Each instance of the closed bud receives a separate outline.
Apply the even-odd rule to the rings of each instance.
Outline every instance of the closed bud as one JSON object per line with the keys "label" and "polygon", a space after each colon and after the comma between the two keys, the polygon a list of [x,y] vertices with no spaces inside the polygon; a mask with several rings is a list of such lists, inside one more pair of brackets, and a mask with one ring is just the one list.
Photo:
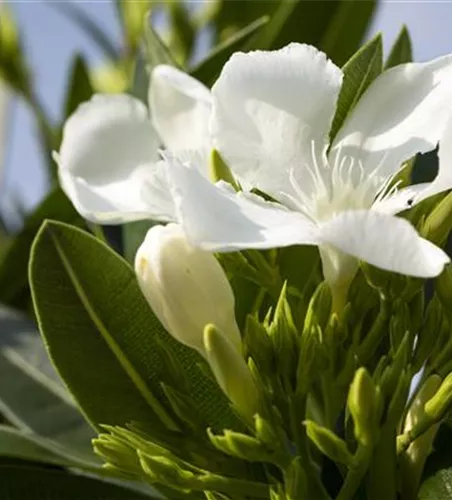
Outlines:
{"label": "closed bud", "polygon": [[449,318],[452,318],[452,314],[450,312],[450,305],[452,302],[452,263],[445,266],[444,270],[436,280],[435,285],[435,290],[437,294],[438,298],[440,302],[443,307],[444,311]]}
{"label": "closed bud", "polygon": [[237,409],[239,413],[249,421],[251,421],[254,415],[258,410],[258,405],[259,399],[257,387],[245,361],[241,354],[225,335],[214,325],[207,325],[204,331],[204,343],[207,360],[220,387]]}
{"label": "closed bud", "polygon": [[[406,488],[410,488],[411,491],[416,492],[420,481],[424,466],[426,460],[431,451],[434,438],[439,427],[439,423],[432,426],[425,432],[411,443],[404,455],[404,459],[401,463],[403,476],[406,481]],[[423,384],[413,401],[406,415],[403,432],[408,433],[424,419],[426,418],[424,405],[427,400],[434,396],[441,384],[441,378],[436,374],[432,374]]]}
{"label": "closed bud", "polygon": [[285,474],[286,478],[285,485],[286,492],[285,490],[287,500],[297,500],[303,498],[307,498],[307,484],[308,480],[305,472],[302,465],[302,461],[301,457],[294,458]]}
{"label": "closed bud", "polygon": [[108,434],[100,434],[99,437],[92,440],[93,449],[96,454],[108,463],[116,467],[125,473],[134,474],[140,474],[140,464],[136,450],[130,444],[123,440],[118,439]]}
{"label": "closed bud", "polygon": [[305,331],[309,331],[313,328],[319,327],[323,330],[328,324],[331,314],[331,302],[332,300],[330,287],[327,282],[323,282],[318,285],[310,300],[307,312],[305,317],[304,328]]}
{"label": "closed bud", "polygon": [[353,466],[353,456],[349,451],[345,442],[328,429],[319,425],[312,421],[306,420],[304,424],[306,428],[306,432],[308,436],[321,452],[335,462],[341,463],[349,467]]}
{"label": "closed bud", "polygon": [[237,349],[241,349],[241,339],[234,313],[234,297],[231,287],[221,266],[212,254],[193,247],[186,239],[180,226],[176,224],[169,224],[165,226],[155,226],[149,230],[144,241],[138,250],[135,261],[135,270],[141,290],[158,318],[170,334],[182,343],[197,350],[201,355],[206,356],[203,341],[203,332],[206,325],[211,323],[215,324]]}
{"label": "closed bud", "polygon": [[429,418],[437,422],[444,418],[449,410],[452,404],[452,373],[450,373],[443,381],[441,385],[436,393],[425,405],[425,415]]}
{"label": "closed bud", "polygon": [[221,451],[227,454],[252,461],[262,461],[267,459],[267,451],[261,442],[256,438],[244,434],[229,430],[224,430],[222,435],[216,435],[208,428],[208,436],[212,444]]}
{"label": "closed bud", "polygon": [[372,378],[365,368],[359,368],[356,372],[352,383],[350,387],[347,402],[349,411],[353,419],[355,436],[358,442],[365,446],[369,446],[373,443],[377,428],[376,422],[377,416],[377,397],[376,388]]}
{"label": "closed bud", "polygon": [[452,193],[449,193],[437,204],[427,217],[424,222],[421,232],[422,236],[436,244],[442,246],[445,242],[452,227]]}

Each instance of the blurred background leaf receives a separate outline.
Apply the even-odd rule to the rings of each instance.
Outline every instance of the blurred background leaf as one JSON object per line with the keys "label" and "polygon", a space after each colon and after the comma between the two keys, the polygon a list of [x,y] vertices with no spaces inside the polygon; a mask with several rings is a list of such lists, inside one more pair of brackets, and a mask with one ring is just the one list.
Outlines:
{"label": "blurred background leaf", "polygon": [[0,307],[0,380],[9,382],[0,384],[0,410],[8,422],[29,435],[30,439],[41,439],[42,447],[53,450],[55,454],[69,460],[83,462],[92,467],[97,466],[98,462],[91,449],[90,440],[94,435],[94,431],[90,428],[77,408],[72,396],[67,392],[49,359],[41,338],[33,323],[10,309]]}
{"label": "blurred background leaf", "polygon": [[213,26],[215,42],[224,41],[260,17],[269,16],[271,20],[261,34],[250,43],[249,48],[272,49],[280,48],[291,42],[302,42],[314,45],[328,54],[331,59],[339,65],[343,65],[357,49],[363,40],[375,12],[377,0],[280,0],[263,0],[236,3],[226,0],[221,0],[213,3],[205,19]]}
{"label": "blurred background leaf", "polygon": [[82,499],[97,500],[137,500],[149,498],[163,498],[161,497],[148,495],[126,489],[120,486],[82,475],[59,470],[54,470],[23,465],[0,465],[0,494],[2,498],[10,500],[23,500],[29,497],[31,491],[34,499],[49,500],[78,500]]}
{"label": "blurred background leaf", "polygon": [[54,218],[65,221],[78,226],[83,226],[84,222],[60,188],[55,188],[43,201],[32,214],[26,217],[22,230],[16,235],[12,237],[5,252],[0,258],[0,302],[25,311],[29,310],[30,302],[30,295],[28,283],[28,261],[32,242],[43,220],[49,218]]}

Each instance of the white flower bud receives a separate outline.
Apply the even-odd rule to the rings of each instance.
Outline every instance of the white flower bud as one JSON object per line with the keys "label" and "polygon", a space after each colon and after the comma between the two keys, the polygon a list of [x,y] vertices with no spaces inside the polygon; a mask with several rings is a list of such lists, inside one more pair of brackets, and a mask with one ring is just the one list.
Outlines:
{"label": "white flower bud", "polygon": [[141,290],[158,318],[172,336],[182,343],[197,350],[204,356],[203,330],[206,325],[212,323],[216,325],[240,351],[241,339],[234,313],[234,297],[231,287],[221,266],[212,254],[194,247],[187,241],[180,226],[176,224],[154,226],[149,230],[136,255],[135,262],[135,270]]}

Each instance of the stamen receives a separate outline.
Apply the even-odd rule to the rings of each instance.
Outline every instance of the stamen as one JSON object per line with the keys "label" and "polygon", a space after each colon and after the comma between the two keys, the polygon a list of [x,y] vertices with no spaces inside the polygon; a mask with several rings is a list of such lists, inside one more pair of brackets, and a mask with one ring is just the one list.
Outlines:
{"label": "stamen", "polygon": [[[289,173],[289,178],[292,186],[298,198],[298,199],[287,193],[284,193],[284,196],[291,201],[294,205],[298,207],[300,211],[304,213],[308,217],[313,220],[313,212],[312,207],[314,203],[313,199],[308,197],[303,190],[300,185],[294,174],[294,169],[291,169]],[[313,174],[309,168],[307,169],[312,176]]]}

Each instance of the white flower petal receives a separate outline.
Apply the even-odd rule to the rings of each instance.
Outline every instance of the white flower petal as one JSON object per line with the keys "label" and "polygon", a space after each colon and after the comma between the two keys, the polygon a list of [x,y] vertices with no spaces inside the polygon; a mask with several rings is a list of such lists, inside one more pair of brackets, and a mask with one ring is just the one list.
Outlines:
{"label": "white flower petal", "polygon": [[419,236],[415,229],[408,221],[394,216],[371,211],[362,210],[343,212],[320,227],[319,239],[325,244],[329,244],[346,253],[382,269],[411,276],[422,277],[432,277],[440,274],[444,266],[450,259],[441,249]]}
{"label": "white flower petal", "polygon": [[209,89],[195,79],[183,72],[173,67],[165,65],[159,65],[152,72],[149,93],[149,102],[153,123],[166,148],[174,152],[185,150],[211,150],[211,145],[208,132],[208,126],[211,110],[211,95]]}
{"label": "white flower petal", "polygon": [[[212,120],[212,133],[215,145],[226,159],[235,174],[249,185],[259,188],[277,198],[278,192],[293,193],[288,174],[293,169],[302,173],[303,165],[311,160],[311,142],[314,141],[317,148],[322,150],[326,142],[343,76],[341,70],[326,58],[325,54],[310,46],[293,43],[280,50],[267,52],[261,51],[234,54],[224,68],[212,90],[214,105]],[[309,175],[301,179],[304,183],[309,182]]]}
{"label": "white flower petal", "polygon": [[426,63],[413,63],[401,65],[386,71],[377,78],[361,98],[337,135],[332,148],[332,154],[348,155],[362,162],[366,171],[370,172],[381,164],[379,172],[383,177],[393,174],[398,171],[403,162],[414,156],[418,152],[426,152],[435,148],[442,134],[450,113],[450,104],[452,97],[452,56],[445,56]]}
{"label": "white flower petal", "polygon": [[97,95],[88,102],[81,105],[66,123],[60,152],[56,157],[59,167],[59,176],[62,187],[78,211],[87,219],[103,223],[117,223],[146,218],[152,218],[168,220],[172,219],[172,200],[161,165],[157,165],[158,138],[149,119],[146,107],[139,101],[130,96],[125,95]]}
{"label": "white flower petal", "polygon": [[418,183],[420,184],[410,185],[399,190],[392,195],[374,203],[372,207],[372,210],[382,213],[389,214],[395,214],[408,209],[418,203],[418,196],[426,190],[432,183]]}
{"label": "white flower petal", "polygon": [[235,193],[227,183],[212,184],[193,167],[183,165],[174,158],[168,168],[170,175],[174,199],[178,209],[178,218],[191,242],[195,245],[211,251],[229,251],[250,248],[269,248],[286,246],[299,243],[316,244],[316,227],[300,213],[290,211],[279,205],[265,201],[257,196],[241,193]]}

